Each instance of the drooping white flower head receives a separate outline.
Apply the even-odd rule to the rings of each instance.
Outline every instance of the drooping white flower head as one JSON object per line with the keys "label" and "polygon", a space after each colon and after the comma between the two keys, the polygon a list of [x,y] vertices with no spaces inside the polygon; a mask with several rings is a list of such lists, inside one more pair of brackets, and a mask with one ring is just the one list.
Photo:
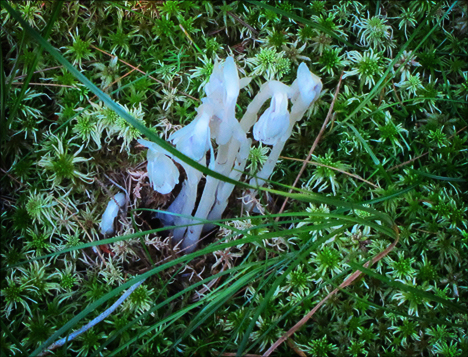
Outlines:
{"label": "drooping white flower head", "polygon": [[214,65],[213,70],[208,82],[205,86],[205,92],[208,98],[210,98],[214,103],[219,104],[223,104],[224,94],[224,88],[223,69],[223,65],[216,61]]}
{"label": "drooping white flower head", "polygon": [[211,145],[210,138],[210,128],[209,123],[213,113],[213,107],[208,103],[204,103],[198,109],[197,107],[198,114],[192,122],[171,135],[168,140],[173,142],[173,143],[179,151],[196,161],[201,160],[205,154],[207,150],[209,150]]}
{"label": "drooping white flower head", "polygon": [[267,145],[275,145],[284,135],[287,131],[290,123],[289,118],[287,93],[278,91],[272,97],[270,107],[266,109],[254,126],[253,133],[255,139]]}
{"label": "drooping white flower head", "polygon": [[154,143],[143,139],[139,139],[138,142],[142,145],[148,148],[147,157],[148,162],[147,165],[147,171],[150,182],[153,186],[154,190],[162,194],[170,193],[179,181],[179,171],[173,161],[168,157],[169,153]]}
{"label": "drooping white flower head", "polygon": [[124,207],[126,201],[126,197],[124,193],[119,193],[114,195],[112,199],[110,200],[102,217],[102,220],[100,224],[101,232],[104,235],[110,235],[114,233],[114,222],[119,212],[120,208]]}
{"label": "drooping white flower head", "polygon": [[293,110],[295,112],[299,112],[307,110],[310,105],[317,100],[319,96],[322,89],[322,83],[319,77],[314,74],[310,71],[305,63],[301,63],[298,68],[297,75],[297,79],[293,83],[291,87],[291,100],[294,105]]}

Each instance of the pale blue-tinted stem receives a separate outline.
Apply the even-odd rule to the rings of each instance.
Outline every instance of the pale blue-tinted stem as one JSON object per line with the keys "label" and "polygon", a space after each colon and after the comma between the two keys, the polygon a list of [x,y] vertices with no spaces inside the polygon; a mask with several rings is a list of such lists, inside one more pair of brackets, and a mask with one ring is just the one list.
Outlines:
{"label": "pale blue-tinted stem", "polygon": [[64,345],[66,343],[71,341],[91,328],[106,318],[120,306],[123,302],[126,299],[146,280],[144,279],[138,282],[133,285],[110,307],[102,313],[97,317],[84,326],[78,330],[63,338],[57,341],[48,347],[44,352],[48,350],[52,350],[59,347]]}

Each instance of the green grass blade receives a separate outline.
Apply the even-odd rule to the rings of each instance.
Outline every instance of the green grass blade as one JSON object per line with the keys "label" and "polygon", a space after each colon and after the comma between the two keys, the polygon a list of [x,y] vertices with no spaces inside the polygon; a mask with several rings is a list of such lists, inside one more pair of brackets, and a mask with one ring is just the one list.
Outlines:
{"label": "green grass blade", "polygon": [[[24,79],[22,87],[17,99],[10,113],[7,126],[12,122],[16,114],[22,100],[31,80],[42,53],[44,47],[40,46],[37,50],[34,58],[28,70],[27,77]],[[62,1],[55,1],[51,16],[45,28],[43,38],[47,40],[58,17],[60,13],[63,3]]]}
{"label": "green grass blade", "polygon": [[[136,277],[118,287],[93,303],[92,303],[61,328],[38,348],[33,352],[33,356],[35,356],[66,332],[73,327],[91,312],[110,299],[114,297],[125,289],[138,282],[175,265],[189,261],[196,257],[211,253],[215,251],[227,248],[235,245],[251,243],[278,236],[278,232],[271,232],[259,236],[255,235],[251,235],[241,239],[219,244],[213,244],[193,253],[177,258]],[[308,232],[316,230],[321,230],[327,228],[335,227],[343,223],[332,221],[320,225],[312,226],[305,226],[294,229],[286,229],[284,234],[293,235],[302,232]],[[325,241],[321,239],[313,243],[310,249]],[[339,229],[335,230],[332,234],[336,234],[342,229],[346,229],[347,225]]]}
{"label": "green grass blade", "polygon": [[[21,351],[24,356],[27,356],[27,353],[22,344],[18,341],[14,335],[10,330],[5,324],[3,320],[4,319],[0,319],[0,323],[1,331],[5,333],[17,347]],[[12,351],[7,351],[10,352]]]}
{"label": "green grass blade", "polygon": [[450,321],[432,318],[425,318],[420,316],[410,315],[404,312],[394,309],[387,308],[362,298],[346,289],[340,288],[337,284],[330,280],[326,281],[335,288],[337,288],[342,292],[347,295],[351,298],[379,310],[384,311],[390,314],[394,314],[400,316],[410,319],[416,320],[422,322],[428,323],[432,325],[436,324],[453,326],[454,327],[459,327],[464,328],[464,325],[450,322]]}
{"label": "green grass blade", "polygon": [[[163,308],[173,301],[194,290],[208,283],[213,280],[233,273],[243,269],[255,267],[263,263],[261,262],[252,262],[254,263],[249,263],[226,270],[211,276],[199,282],[193,284],[183,290],[178,292],[159,304],[155,305],[143,315],[137,317],[125,326],[112,334],[95,352],[92,356],[97,356],[103,349],[120,335],[124,331],[144,318],[144,315],[150,315],[151,313]],[[121,350],[129,346],[148,333],[153,329],[160,327],[154,325],[139,333],[137,337],[133,338],[113,352],[117,353]]]}
{"label": "green grass blade", "polygon": [[[422,30],[428,26],[426,23],[421,23],[414,31],[408,40],[401,48],[389,65],[387,69],[382,76],[376,83],[374,87],[363,101],[344,119],[332,130],[335,131],[342,125],[351,119],[355,115],[361,111],[382,89],[386,85],[387,85],[396,74],[399,73],[404,66],[404,63],[395,70],[394,71],[394,66],[400,59],[403,53]],[[418,42],[412,51],[415,52],[421,47],[436,29],[440,26],[441,20],[438,21],[437,26],[432,26],[431,28],[420,42]],[[457,3],[459,1],[454,1],[450,7],[440,19],[443,19],[453,8]],[[438,3],[433,10],[428,16],[429,18],[433,17],[436,12],[442,4]]]}
{"label": "green grass blade", "polygon": [[114,111],[149,139],[182,161],[207,175],[213,176],[214,178],[246,188],[253,188],[248,184],[243,182],[237,181],[213,171],[202,165],[180,152],[145,126],[139,122],[122,107],[111,99],[109,95],[105,93],[101,90],[69,62],[36,31],[32,28],[23,20],[19,14],[6,3],[3,3],[6,9],[24,28],[27,33],[33,38],[61,64],[102,101],[106,106]]}
{"label": "green grass blade", "polygon": [[385,196],[366,201],[361,202],[362,204],[366,204],[371,205],[376,203],[383,202],[387,201],[402,195],[413,190],[420,185],[414,184],[404,189],[387,196]]}
{"label": "green grass blade", "polygon": [[[304,227],[285,230],[291,233],[299,233],[305,230],[316,230],[322,228],[327,228],[344,223],[352,222],[354,224],[367,225],[395,239],[395,233],[391,228],[393,224],[388,227],[383,226],[372,221],[374,219],[383,219],[379,212],[371,208],[359,205],[355,205],[352,209],[357,210],[362,210],[374,214],[375,217],[360,218],[342,215],[343,209],[338,210],[334,213],[321,213],[317,212],[313,213],[305,212],[287,213],[264,216],[269,218],[284,217],[302,217],[335,218],[337,221],[331,221],[322,226],[316,226],[305,228]],[[174,226],[169,226],[167,227],[159,228],[101,240],[85,243],[78,246],[68,248],[41,256],[37,257],[33,257],[26,261],[23,261],[7,267],[2,267],[0,271],[13,268],[35,261],[54,257],[66,253],[105,244],[111,244],[119,241],[132,239],[141,237],[148,234],[152,234],[177,228]],[[197,220],[203,223],[215,223],[220,226],[236,232],[224,238],[227,239],[237,234],[241,234],[249,236],[248,232],[267,227],[274,226],[277,222],[272,222],[251,227],[245,230],[239,230],[234,227],[221,224],[221,222],[231,221],[233,219],[222,219],[218,221],[213,221],[198,219]],[[279,233],[275,231],[259,236],[259,240],[263,239],[274,238]],[[281,224],[287,224],[298,223],[298,221],[293,220],[289,221],[281,221]],[[235,219],[239,220],[247,220],[253,218],[249,216]],[[138,209],[147,211],[162,212],[164,211],[148,209]],[[200,223],[180,225],[179,227],[192,226]],[[225,247],[220,245],[217,249],[224,249]],[[187,216],[175,214],[173,215],[185,217]]]}
{"label": "green grass blade", "polygon": [[350,225],[346,225],[318,239],[310,245],[304,245],[293,257],[289,259],[289,262],[285,264],[285,271],[278,277],[276,279],[266,294],[264,295],[262,303],[258,307],[245,333],[243,338],[238,347],[237,356],[241,356],[246,350],[250,335],[260,315],[266,308],[277,288],[286,278],[289,273],[307,256],[309,255],[312,250],[318,248],[322,244],[332,237],[344,231],[350,227]]}
{"label": "green grass blade", "polygon": [[421,176],[422,176],[436,180],[452,182],[465,182],[468,180],[461,178],[447,177],[443,176],[435,175],[429,173],[423,172],[419,170],[411,169],[411,171]]}
{"label": "green grass blade", "polygon": [[29,355],[33,357],[38,355],[42,352],[49,346],[57,340],[61,335],[66,333],[76,325],[90,313],[96,310],[99,306],[118,295],[126,289],[140,281],[146,279],[142,276],[139,276],[132,279],[118,287],[113,290],[94,302],[90,304],[84,309],[59,329],[40,346]]}
{"label": "green grass blade", "polygon": [[16,69],[17,69],[19,64],[19,60],[23,51],[24,44],[26,36],[26,32],[23,32],[20,44],[17,50],[17,57],[14,63],[13,67],[10,72],[10,76],[11,76],[9,81],[6,85],[6,93],[10,93],[12,85],[14,80]]}
{"label": "green grass blade", "polygon": [[[52,131],[52,134],[56,134],[66,127],[72,120],[79,116],[84,112],[92,107],[89,103],[86,107],[82,108],[78,108],[75,114],[69,118],[62,124]],[[118,93],[131,86],[135,83],[142,79],[152,75],[157,72],[155,70],[146,74],[146,76],[142,76],[127,84],[123,85],[110,93],[113,95]],[[20,158],[10,169],[10,171],[17,165],[29,157],[35,151],[28,151],[25,155]],[[44,139],[37,143],[41,146],[46,139]],[[0,182],[4,180],[6,176],[0,176]]]}
{"label": "green grass blade", "polygon": [[[7,100],[6,85],[6,77],[4,65],[4,61],[0,59],[0,124],[1,138],[0,142],[3,142],[7,132],[8,126],[6,120],[6,104]],[[0,58],[4,59],[3,58],[3,50],[1,45],[0,47]],[[3,154],[2,157],[3,159]]]}
{"label": "green grass blade", "polygon": [[374,163],[379,169],[383,177],[386,179],[387,183],[391,183],[391,179],[386,171],[383,167],[381,162],[380,161],[373,152],[372,150],[367,143],[362,137],[358,131],[352,124],[348,123],[346,123],[348,127],[352,130],[358,139],[362,144],[366,151],[372,159]]}
{"label": "green grass blade", "polygon": [[211,316],[227,301],[238,291],[245,286],[252,282],[254,277],[259,273],[263,271],[264,267],[261,267],[256,270],[251,271],[235,281],[232,285],[224,287],[220,293],[216,297],[216,299],[207,304],[207,306],[201,309],[181,336],[178,340],[176,340],[172,349],[176,346],[181,342],[188,336],[198,327]]}
{"label": "green grass blade", "polygon": [[[195,161],[184,155],[139,122],[135,120],[132,116],[119,105],[113,101],[110,97],[98,88],[79,71],[74,67],[38,33],[33,29],[20,17],[18,13],[5,3],[5,7],[16,20],[19,21],[28,33],[37,41],[59,62],[66,68],[91,91],[99,97],[104,103],[107,106],[123,118],[151,140],[186,163],[207,175],[210,175],[222,181],[228,182],[246,188],[254,188],[243,182],[233,180],[227,177],[209,169]],[[323,195],[313,195],[317,198],[312,199],[310,193],[309,195],[289,193],[265,188],[260,189],[283,196],[307,202],[317,202],[332,201]],[[358,208],[355,204],[350,204],[336,200],[336,205]],[[390,223],[391,219],[386,215],[386,221]],[[367,210],[363,207],[358,209]]]}
{"label": "green grass blade", "polygon": [[[276,321],[276,324],[272,324],[260,337],[259,335],[258,341],[259,341],[271,331],[275,328],[278,323],[283,320],[299,306],[310,300],[325,287],[326,283],[332,284],[335,280],[343,279],[351,272],[351,268],[343,270],[340,274],[338,274],[326,282],[323,282],[317,285],[315,289],[308,294],[308,295],[303,297],[300,302],[297,303],[293,306]],[[260,342],[254,342],[251,346],[248,347],[247,352]]]}

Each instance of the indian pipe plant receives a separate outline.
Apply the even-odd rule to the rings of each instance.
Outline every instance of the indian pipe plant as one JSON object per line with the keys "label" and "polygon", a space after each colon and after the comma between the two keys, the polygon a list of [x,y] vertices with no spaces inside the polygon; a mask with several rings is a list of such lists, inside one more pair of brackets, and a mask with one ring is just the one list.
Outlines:
{"label": "indian pipe plant", "polygon": [[468,30],[466,1],[284,1],[268,3],[248,0],[229,2],[193,1],[0,1],[0,109],[1,179],[0,354],[7,356],[69,355],[74,356],[146,355],[219,356],[235,355],[296,356],[468,356],[468,169]]}

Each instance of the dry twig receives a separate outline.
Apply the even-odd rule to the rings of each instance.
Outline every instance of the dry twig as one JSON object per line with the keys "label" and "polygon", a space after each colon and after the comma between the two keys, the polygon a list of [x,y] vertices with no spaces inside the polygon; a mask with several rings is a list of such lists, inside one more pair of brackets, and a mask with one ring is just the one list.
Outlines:
{"label": "dry twig", "polygon": [[[72,88],[76,88],[76,87],[68,85],[64,85],[51,83],[37,83],[31,82],[27,85],[44,86],[50,86],[59,87]],[[25,83],[21,82],[16,82],[11,84],[15,85],[22,85]]]}
{"label": "dry twig", "polygon": [[429,153],[430,152],[426,152],[414,158],[402,163],[392,167],[393,168],[388,169],[388,171],[392,171],[396,169],[407,165],[423,157]]}
{"label": "dry twig", "polygon": [[[125,61],[119,58],[118,57],[118,61],[125,64],[126,65],[143,74],[149,78],[153,79],[153,80],[162,85],[165,86],[165,83],[159,80],[154,77],[149,75],[145,72]],[[115,57],[115,56],[93,45],[89,46],[92,47],[97,50],[113,58]],[[178,90],[178,92],[196,101],[200,102],[200,100],[192,96],[185,92]]]}
{"label": "dry twig", "polygon": [[[326,118],[319,133],[314,142],[309,152],[307,157],[304,161],[302,166],[291,188],[288,193],[291,193],[293,188],[295,187],[302,175],[319,141],[323,134],[332,115],[333,110],[335,102],[339,92],[344,71],[342,72],[331,104]],[[278,213],[281,214],[284,210],[288,201],[288,197],[286,197]],[[278,221],[280,217],[276,217],[276,221]]]}
{"label": "dry twig", "polygon": [[[120,77],[108,85],[104,88],[103,87],[103,91],[104,91],[121,80],[129,75],[135,71],[139,66],[138,67],[133,69],[124,75]],[[93,101],[97,96],[97,94],[90,99],[90,101]]]}
{"label": "dry twig", "polygon": [[288,346],[292,349],[293,349],[294,352],[301,357],[307,357],[307,355],[301,350],[299,348],[295,342],[290,338],[287,341]]}
{"label": "dry twig", "polygon": [[240,18],[235,14],[230,11],[227,11],[227,14],[234,18],[234,19],[247,28],[257,37],[259,32],[250,25]]}
{"label": "dry twig", "polygon": [[355,178],[364,182],[376,188],[380,188],[379,186],[363,178],[358,175],[350,173],[346,171],[327,165],[312,161],[308,161],[300,159],[287,157],[280,156],[281,159],[285,159],[294,161],[305,162],[308,164],[320,166],[325,167],[350,176],[351,177]]}
{"label": "dry twig", "polygon": [[[285,334],[272,345],[263,355],[263,357],[267,357],[271,355],[276,349],[278,347],[291,336],[310,319],[319,308],[331,297],[336,294],[339,290],[344,288],[350,285],[363,274],[360,270],[357,270],[346,279],[339,287],[335,289],[331,292],[323,299],[305,316]],[[395,247],[398,242],[399,238],[399,232],[398,228],[395,224],[393,228],[396,234],[396,237],[393,243],[391,244],[383,251],[376,256],[370,261],[362,265],[367,268],[374,264],[386,256]]]}

